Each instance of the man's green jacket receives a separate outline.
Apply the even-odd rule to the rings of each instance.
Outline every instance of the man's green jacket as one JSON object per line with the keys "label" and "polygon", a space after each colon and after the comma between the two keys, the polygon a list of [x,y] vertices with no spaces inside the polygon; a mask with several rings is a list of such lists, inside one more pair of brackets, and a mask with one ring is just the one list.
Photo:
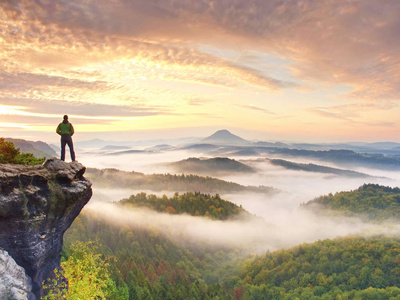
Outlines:
{"label": "man's green jacket", "polygon": [[56,130],[56,131],[59,135],[68,134],[72,136],[74,133],[74,129],[71,123],[68,122],[68,123],[61,122],[58,126]]}

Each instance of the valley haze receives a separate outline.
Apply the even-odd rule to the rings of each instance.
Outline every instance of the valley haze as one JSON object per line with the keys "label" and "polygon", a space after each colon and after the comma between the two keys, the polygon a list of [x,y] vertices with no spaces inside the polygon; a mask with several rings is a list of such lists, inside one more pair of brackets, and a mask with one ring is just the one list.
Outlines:
{"label": "valley haze", "polygon": [[[111,222],[121,224],[122,220],[136,219],[141,221],[126,222],[144,228],[151,225],[162,232],[166,230],[173,235],[186,237],[190,239],[197,238],[201,241],[237,248],[249,253],[254,252],[259,253],[325,238],[333,238],[350,234],[357,235],[387,234],[398,235],[391,224],[375,226],[364,222],[356,218],[326,218],[307,212],[298,212],[299,205],[320,196],[341,191],[353,190],[366,183],[375,183],[394,187],[400,185],[400,178],[396,163],[391,171],[380,166],[356,167],[343,163],[342,158],[337,161],[322,161],[317,154],[314,158],[311,154],[348,147],[349,154],[355,153],[363,156],[362,152],[356,152],[354,144],[345,145],[301,144],[302,149],[309,149],[306,156],[297,157],[285,155],[285,151],[279,151],[269,155],[265,152],[241,155],[236,152],[238,148],[248,150],[261,148],[260,142],[250,142],[225,130],[217,133],[219,140],[213,140],[213,136],[192,141],[188,144],[177,144],[169,143],[140,147],[120,148],[122,144],[116,143],[105,147],[100,143],[95,147],[79,149],[79,157],[88,167],[101,169],[112,168],[129,172],[133,171],[148,174],[197,174],[193,167],[186,173],[181,170],[177,173],[173,163],[180,162],[196,158],[195,162],[209,162],[216,158],[215,153],[226,154],[225,160],[249,166],[255,172],[237,173],[218,172],[218,160],[213,161],[215,169],[203,170],[200,175],[224,180],[247,186],[265,186],[275,188],[277,193],[250,193],[244,192],[236,193],[220,192],[222,198],[241,206],[252,214],[262,218],[263,222],[251,220],[232,221],[228,224],[200,219],[188,216],[158,216],[158,213],[136,209],[124,212],[107,206],[106,202],[115,202],[130,195],[142,192],[151,194],[172,196],[176,192],[183,193],[187,190],[174,190],[156,191],[135,189],[134,184],[128,188],[106,187],[94,184],[93,188],[94,196],[86,210],[95,212]],[[370,149],[371,158],[378,152],[396,148],[398,144],[374,145],[362,144],[363,149]],[[272,143],[272,149],[297,149],[296,144]],[[394,149],[388,157],[397,159],[398,152]],[[279,164],[272,164],[269,159],[280,159]],[[235,228],[243,227],[243,230],[228,230],[229,225]],[[284,168],[285,164],[301,168],[300,169]],[[204,235],[195,233],[202,230],[196,228],[204,228]],[[182,224],[173,229],[168,224]],[[312,168],[304,172],[301,167]],[[239,235],[243,233],[241,238],[236,239]]]}

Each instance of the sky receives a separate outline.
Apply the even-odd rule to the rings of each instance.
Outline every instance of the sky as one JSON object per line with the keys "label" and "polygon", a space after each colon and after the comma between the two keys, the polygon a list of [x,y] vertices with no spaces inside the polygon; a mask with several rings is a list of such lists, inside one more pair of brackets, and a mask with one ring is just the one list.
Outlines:
{"label": "sky", "polygon": [[400,141],[400,1],[394,0],[245,0],[2,0],[0,6],[0,136],[55,142],[59,139],[54,130],[66,113],[76,130],[75,140],[98,138],[109,140],[172,138],[195,136],[207,136],[220,129],[227,129],[247,139],[291,141],[325,142],[362,141],[369,142]]}

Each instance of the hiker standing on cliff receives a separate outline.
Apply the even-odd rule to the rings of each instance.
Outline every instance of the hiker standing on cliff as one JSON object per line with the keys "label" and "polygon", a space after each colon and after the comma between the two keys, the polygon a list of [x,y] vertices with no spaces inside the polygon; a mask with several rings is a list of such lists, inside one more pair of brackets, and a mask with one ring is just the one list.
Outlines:
{"label": "hiker standing on cliff", "polygon": [[56,130],[57,134],[61,135],[61,160],[64,161],[65,159],[65,148],[66,144],[68,144],[70,151],[71,160],[75,162],[75,151],[74,153],[72,138],[71,138],[74,133],[74,129],[72,124],[68,122],[68,116],[64,114],[63,121],[58,126]]}

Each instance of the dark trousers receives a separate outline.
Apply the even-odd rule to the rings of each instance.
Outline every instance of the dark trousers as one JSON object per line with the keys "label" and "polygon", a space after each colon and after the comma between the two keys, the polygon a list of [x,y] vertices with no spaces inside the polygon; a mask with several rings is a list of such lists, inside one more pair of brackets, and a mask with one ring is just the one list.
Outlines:
{"label": "dark trousers", "polygon": [[71,136],[68,134],[63,134],[61,137],[61,160],[64,161],[65,159],[65,150],[66,144],[68,144],[70,151],[71,160],[74,161],[75,159],[75,153],[73,148],[73,144]]}

